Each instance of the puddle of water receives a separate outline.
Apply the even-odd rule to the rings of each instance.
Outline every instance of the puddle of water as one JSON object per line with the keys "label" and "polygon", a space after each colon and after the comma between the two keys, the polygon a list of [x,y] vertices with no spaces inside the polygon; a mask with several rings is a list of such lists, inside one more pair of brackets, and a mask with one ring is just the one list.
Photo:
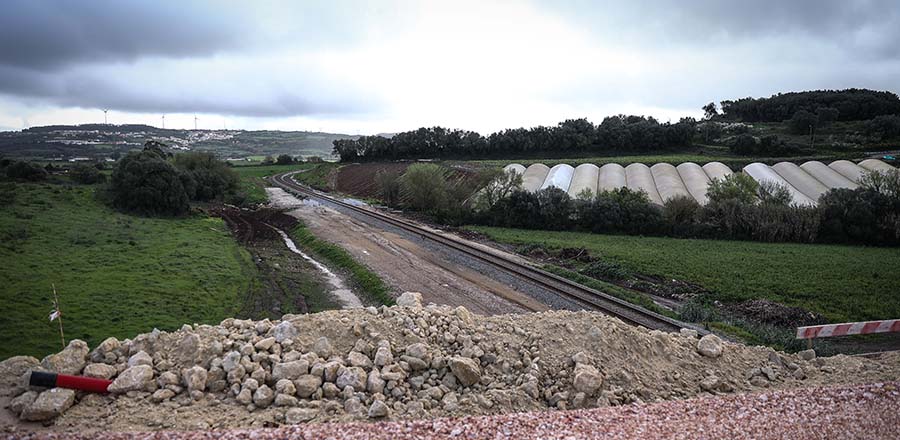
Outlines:
{"label": "puddle of water", "polygon": [[359,298],[348,289],[340,277],[331,271],[324,265],[298,249],[292,239],[283,231],[277,228],[270,226],[279,233],[287,247],[293,252],[297,254],[315,266],[318,270],[324,274],[329,285],[333,288],[331,293],[335,295],[344,306],[344,308],[361,308],[363,306]]}
{"label": "puddle of water", "polygon": [[367,203],[357,199],[349,198],[345,198],[341,200],[348,204],[359,207],[365,206],[369,206],[368,205]]}

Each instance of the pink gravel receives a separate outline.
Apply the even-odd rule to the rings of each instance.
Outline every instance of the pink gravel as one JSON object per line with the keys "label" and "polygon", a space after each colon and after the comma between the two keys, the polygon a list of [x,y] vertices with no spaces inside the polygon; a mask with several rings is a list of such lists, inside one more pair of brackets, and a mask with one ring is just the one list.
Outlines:
{"label": "pink gravel", "polygon": [[221,431],[175,431],[128,433],[6,433],[4,438],[39,439],[224,439],[424,439],[441,438],[464,439],[520,439],[529,438],[552,439],[736,439],[900,439],[900,382],[887,383],[844,387],[801,389],[694,399],[643,405],[632,405],[588,410],[552,411],[492,416],[377,423],[313,424],[276,428]]}

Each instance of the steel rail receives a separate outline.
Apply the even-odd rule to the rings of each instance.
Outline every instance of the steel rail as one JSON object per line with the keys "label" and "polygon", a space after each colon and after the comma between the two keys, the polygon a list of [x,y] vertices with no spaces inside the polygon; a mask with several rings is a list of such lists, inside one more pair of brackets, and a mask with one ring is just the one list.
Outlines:
{"label": "steel rail", "polygon": [[415,224],[377,211],[360,207],[309,189],[295,182],[291,176],[297,172],[291,172],[270,176],[270,181],[288,192],[319,199],[418,235],[424,238],[450,248],[556,293],[589,310],[596,310],[618,318],[627,323],[648,328],[672,332],[676,332],[683,328],[693,328],[703,333],[707,332],[697,328],[651,311],[549,272],[514,261],[506,257],[492,253],[458,240],[447,237]]}

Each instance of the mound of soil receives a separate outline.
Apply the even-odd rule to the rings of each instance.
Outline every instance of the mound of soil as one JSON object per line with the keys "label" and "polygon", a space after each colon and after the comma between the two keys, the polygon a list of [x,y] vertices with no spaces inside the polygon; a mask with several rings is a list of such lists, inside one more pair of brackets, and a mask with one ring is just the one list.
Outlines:
{"label": "mound of soil", "polygon": [[[461,307],[420,306],[415,295],[404,294],[397,303],[408,305],[284,316],[279,322],[226,319],[219,325],[187,325],[175,332],[156,331],[123,341],[108,339],[91,352],[81,341],[39,363],[33,358],[19,357],[0,363],[0,378],[26,378],[28,369],[64,369],[72,374],[107,374],[115,380],[112,395],[75,395],[55,408],[63,415],[40,413],[55,430],[115,430],[256,427],[327,421],[414,419],[541,410],[603,407],[775,388],[809,387],[824,384],[869,383],[900,378],[900,356],[890,353],[878,359],[846,357],[816,358],[810,353],[796,355],[726,342],[711,335],[698,339],[693,331],[671,334],[634,327],[599,313],[558,311],[521,315],[478,316]],[[47,406],[58,392],[29,389],[16,380],[0,382],[0,394],[14,414],[29,417],[37,413],[33,406]],[[40,425],[14,422],[15,429],[40,429]]]}
{"label": "mound of soil", "polygon": [[827,319],[823,316],[799,307],[790,307],[773,301],[762,299],[744,301],[737,304],[726,306],[729,311],[754,321],[784,327],[796,327],[823,324],[827,323]]}
{"label": "mound of soil", "polygon": [[266,240],[280,240],[280,236],[272,227],[287,231],[293,228],[297,223],[296,219],[279,210],[266,208],[253,210],[248,210],[230,206],[221,206],[211,210],[209,214],[223,218],[237,239],[243,243]]}

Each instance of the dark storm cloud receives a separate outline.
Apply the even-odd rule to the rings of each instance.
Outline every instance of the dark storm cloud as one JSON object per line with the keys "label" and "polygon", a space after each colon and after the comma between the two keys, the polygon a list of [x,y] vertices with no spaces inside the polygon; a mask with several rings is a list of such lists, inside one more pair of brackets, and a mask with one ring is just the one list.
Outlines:
{"label": "dark storm cloud", "polygon": [[[276,62],[258,66],[256,58],[280,49],[340,47],[354,40],[361,28],[359,14],[351,14],[346,1],[299,4],[277,2],[120,0],[8,0],[0,4],[0,93],[27,101],[62,106],[97,107],[136,112],[194,112],[266,117],[366,111],[374,102],[359,93],[336,93],[329,89],[322,73],[306,70],[291,74],[288,79],[271,72],[281,67]],[[181,60],[194,68],[183,68],[172,60]],[[217,63],[217,57],[227,57],[230,64]],[[285,60],[284,69],[295,68],[291,60]],[[150,58],[154,63],[141,63]],[[366,13],[366,7],[356,9]]]}
{"label": "dark storm cloud", "polygon": [[241,39],[240,24],[247,21],[226,8],[215,8],[214,4],[186,2],[164,4],[147,0],[121,1],[111,0],[71,1],[8,0],[0,4],[0,63],[10,66],[31,68],[40,70],[57,69],[73,63],[93,63],[109,61],[129,61],[145,56],[187,57],[197,55],[207,55],[239,46]]}

